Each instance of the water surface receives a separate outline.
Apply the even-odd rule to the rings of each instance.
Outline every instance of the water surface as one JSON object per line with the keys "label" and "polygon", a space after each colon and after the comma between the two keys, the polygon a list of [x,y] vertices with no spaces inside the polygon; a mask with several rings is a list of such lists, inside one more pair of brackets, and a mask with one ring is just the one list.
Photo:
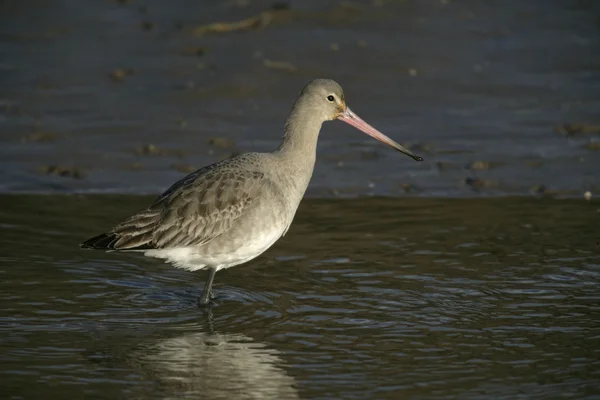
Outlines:
{"label": "water surface", "polygon": [[209,313],[195,306],[205,278],[204,272],[188,273],[140,256],[79,250],[76,244],[145,206],[153,199],[139,196],[41,196],[7,195],[0,197],[0,378],[6,398],[143,398],[266,399],[590,399],[599,397],[600,345],[600,207],[596,201],[542,199],[417,199],[363,198],[352,200],[304,200],[289,234],[263,255],[246,265],[217,273],[214,289],[218,299]]}

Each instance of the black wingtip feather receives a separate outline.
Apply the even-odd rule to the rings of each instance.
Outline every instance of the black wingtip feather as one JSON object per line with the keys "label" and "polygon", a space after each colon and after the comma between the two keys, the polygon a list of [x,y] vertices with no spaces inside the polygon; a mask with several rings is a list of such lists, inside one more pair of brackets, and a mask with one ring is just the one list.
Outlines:
{"label": "black wingtip feather", "polygon": [[102,234],[91,238],[79,244],[80,248],[89,249],[97,249],[114,250],[114,244],[118,237],[114,234]]}
{"label": "black wingtip feather", "polygon": [[153,249],[156,248],[147,243],[139,246],[127,247],[129,246],[115,246],[119,240],[120,236],[114,233],[109,234],[102,234],[91,238],[79,244],[79,247],[85,249],[108,250],[146,250]]}

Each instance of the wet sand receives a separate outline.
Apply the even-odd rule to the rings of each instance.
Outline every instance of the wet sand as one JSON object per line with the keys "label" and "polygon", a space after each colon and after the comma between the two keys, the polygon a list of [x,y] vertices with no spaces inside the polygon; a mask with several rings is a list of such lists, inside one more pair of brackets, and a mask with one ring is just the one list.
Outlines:
{"label": "wet sand", "polygon": [[559,0],[532,2],[432,1],[296,2],[275,4],[263,1],[216,2],[184,0],[168,3],[155,0],[109,1],[78,3],[56,0],[34,3],[5,0],[0,15],[0,192],[78,192],[159,193],[186,172],[241,151],[273,149],[277,146],[285,119],[297,92],[309,79],[328,76],[343,84],[349,105],[368,122],[425,156],[425,163],[414,163],[339,122],[325,124],[320,140],[318,164],[308,194],[314,197],[373,195],[408,196],[446,196],[549,195],[581,197],[584,192],[599,193],[600,56],[599,3],[594,1]]}

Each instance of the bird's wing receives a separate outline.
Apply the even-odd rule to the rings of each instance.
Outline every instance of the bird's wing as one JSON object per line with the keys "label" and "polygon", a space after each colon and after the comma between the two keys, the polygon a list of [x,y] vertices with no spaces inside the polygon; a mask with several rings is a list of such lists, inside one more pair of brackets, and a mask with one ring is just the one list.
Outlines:
{"label": "bird's wing", "polygon": [[262,172],[223,168],[215,168],[215,164],[192,173],[173,185],[147,209],[130,217],[115,227],[111,232],[97,236],[85,242],[80,246],[89,248],[123,250],[159,249],[200,245],[207,243],[230,229],[239,217],[256,203],[262,186],[267,180]]}

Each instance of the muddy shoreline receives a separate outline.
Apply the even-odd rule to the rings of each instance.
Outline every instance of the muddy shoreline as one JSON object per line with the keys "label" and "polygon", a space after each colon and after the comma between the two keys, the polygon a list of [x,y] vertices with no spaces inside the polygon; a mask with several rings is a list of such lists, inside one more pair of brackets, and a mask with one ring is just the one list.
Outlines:
{"label": "muddy shoreline", "polygon": [[278,145],[286,116],[298,91],[310,78],[331,77],[343,85],[349,105],[365,120],[424,157],[425,163],[414,163],[339,122],[327,123],[321,133],[317,166],[307,195],[313,197],[403,196],[445,197],[520,196],[584,197],[584,193],[600,194],[600,31],[595,17],[600,11],[598,2],[558,0],[525,4],[466,1],[277,2],[249,1],[214,2],[183,0],[169,5],[156,0],[106,1],[74,7],[64,0],[51,0],[32,7],[17,1],[6,1],[0,21],[0,192],[69,193],[158,193],[194,169],[244,151],[270,151]]}

